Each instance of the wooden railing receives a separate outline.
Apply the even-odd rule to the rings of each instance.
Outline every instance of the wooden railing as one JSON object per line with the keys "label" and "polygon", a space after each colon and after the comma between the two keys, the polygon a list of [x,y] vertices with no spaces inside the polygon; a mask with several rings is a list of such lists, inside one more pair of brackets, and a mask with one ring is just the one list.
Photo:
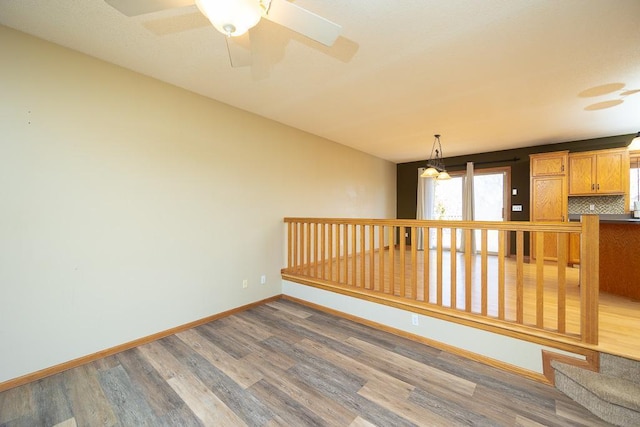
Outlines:
{"label": "wooden railing", "polygon": [[[598,241],[599,225],[597,216],[586,216],[578,223],[484,222],[306,218],[285,218],[287,233],[287,266],[282,271],[283,278],[371,300],[391,302],[406,308],[501,326],[513,330],[541,333],[588,344],[598,344]],[[569,267],[569,234],[578,234],[580,238],[580,269]],[[535,247],[530,262],[525,262],[525,236],[546,244]],[[545,261],[545,251],[549,246],[549,238],[544,236],[555,236],[557,262]],[[514,254],[509,254],[508,246],[514,248]]]}

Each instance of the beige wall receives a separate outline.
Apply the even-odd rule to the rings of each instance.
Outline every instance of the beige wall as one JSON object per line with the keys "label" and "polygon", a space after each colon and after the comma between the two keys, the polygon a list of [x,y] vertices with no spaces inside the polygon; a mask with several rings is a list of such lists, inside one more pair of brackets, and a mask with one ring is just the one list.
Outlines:
{"label": "beige wall", "polygon": [[[0,26],[0,49],[3,58],[0,78],[0,382],[283,292],[278,270],[283,266],[283,216],[395,217],[395,165],[348,148],[210,100]],[[267,285],[259,285],[260,275],[267,275]],[[249,279],[249,289],[242,289],[242,279]]]}

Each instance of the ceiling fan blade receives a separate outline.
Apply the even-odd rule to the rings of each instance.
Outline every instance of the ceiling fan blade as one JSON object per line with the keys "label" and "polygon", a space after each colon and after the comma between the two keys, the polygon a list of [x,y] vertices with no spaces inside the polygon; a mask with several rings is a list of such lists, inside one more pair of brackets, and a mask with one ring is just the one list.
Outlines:
{"label": "ceiling fan blade", "polygon": [[252,55],[249,32],[237,37],[225,37],[228,52],[231,66],[235,68],[249,66],[252,64]]}
{"label": "ceiling fan blade", "polygon": [[160,36],[177,33],[198,28],[206,27],[211,25],[210,21],[198,11],[181,15],[176,15],[165,18],[155,19],[141,23],[144,27],[153,33]]}
{"label": "ceiling fan blade", "polygon": [[106,0],[104,1],[122,13],[127,16],[136,16],[163,10],[193,5],[195,0]]}
{"label": "ceiling fan blade", "polygon": [[316,14],[298,6],[286,0],[272,0],[268,11],[265,18],[308,37],[327,46],[331,46],[340,34],[342,27]]}

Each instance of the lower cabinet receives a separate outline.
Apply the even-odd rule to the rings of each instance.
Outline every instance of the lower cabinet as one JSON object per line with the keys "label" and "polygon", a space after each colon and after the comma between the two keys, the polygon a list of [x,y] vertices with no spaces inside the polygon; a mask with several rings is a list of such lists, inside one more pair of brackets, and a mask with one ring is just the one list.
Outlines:
{"label": "lower cabinet", "polygon": [[570,234],[569,241],[569,264],[580,264],[580,234]]}

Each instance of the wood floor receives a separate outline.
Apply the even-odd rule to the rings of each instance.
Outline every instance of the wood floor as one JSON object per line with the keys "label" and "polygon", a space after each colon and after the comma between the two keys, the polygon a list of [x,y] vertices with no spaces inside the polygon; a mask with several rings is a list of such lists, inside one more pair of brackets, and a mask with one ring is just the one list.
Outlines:
{"label": "wood floor", "polygon": [[[595,350],[634,359],[640,361],[640,301],[607,293],[601,291],[599,301],[599,344]],[[400,262],[401,257],[399,249],[395,249],[393,294],[411,296],[411,281],[417,280],[417,300],[436,303],[436,258],[435,251],[430,251],[430,264],[429,273],[431,286],[425,295],[423,286],[423,252],[419,251],[415,279],[410,264],[411,253],[409,247],[405,254],[404,274],[406,285],[404,290],[400,288],[402,268]],[[383,289],[390,293],[391,286],[388,278],[390,256],[387,249],[384,255],[386,276],[383,284],[378,276],[370,274],[369,256],[343,259],[339,262],[334,262],[329,269],[328,261],[325,265],[325,277],[340,278],[342,283],[367,283],[371,289]],[[571,334],[578,334],[580,330],[580,272],[579,267],[568,267],[566,271],[566,331]],[[555,295],[557,287],[557,269],[554,263],[546,263],[544,269],[544,326],[556,331],[558,326],[557,299]],[[534,325],[537,310],[536,297],[536,263],[524,263],[524,324]],[[516,264],[514,258],[505,258],[506,279],[505,302],[505,319],[514,321],[516,314],[516,284],[515,280]],[[488,293],[487,312],[489,316],[496,317],[498,313],[497,290],[497,256],[490,255],[487,261],[487,275]],[[481,294],[480,257],[474,255],[472,267],[472,313],[481,313]],[[443,255],[442,294],[442,306],[451,307],[451,264],[449,252],[445,251]],[[464,311],[465,299],[464,270],[464,254],[457,253],[457,290],[455,306]],[[316,270],[301,270],[301,277],[306,278],[320,277],[321,266]]]}
{"label": "wood floor", "polygon": [[0,426],[242,426],[456,426],[460,425],[511,426],[602,426],[606,424],[550,386],[539,383],[437,350],[433,348],[284,300],[278,300],[38,381],[0,393]]}

